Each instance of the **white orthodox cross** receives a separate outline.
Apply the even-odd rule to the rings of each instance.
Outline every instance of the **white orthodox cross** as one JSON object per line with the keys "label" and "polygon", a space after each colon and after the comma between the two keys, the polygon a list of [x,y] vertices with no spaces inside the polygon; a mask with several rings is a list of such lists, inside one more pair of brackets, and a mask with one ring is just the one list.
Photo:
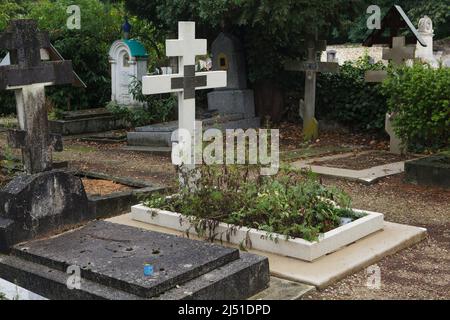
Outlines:
{"label": "white orthodox cross", "polygon": [[178,93],[179,123],[179,128],[189,131],[191,135],[191,142],[190,149],[193,161],[191,164],[195,164],[195,142],[194,135],[196,127],[195,105],[195,91],[198,90],[227,87],[227,75],[226,71],[201,72],[195,72],[196,56],[207,55],[207,39],[195,39],[195,22],[179,22],[178,28],[179,38],[175,40],[166,40],[166,55],[169,57],[178,57],[179,74],[151,76],[144,76],[142,82],[143,94],[148,95],[168,93]]}

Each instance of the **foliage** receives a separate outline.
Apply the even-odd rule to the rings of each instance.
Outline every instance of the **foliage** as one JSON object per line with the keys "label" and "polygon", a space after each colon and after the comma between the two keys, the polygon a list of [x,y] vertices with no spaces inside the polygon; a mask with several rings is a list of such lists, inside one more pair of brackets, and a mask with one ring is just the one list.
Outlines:
{"label": "foliage", "polygon": [[428,15],[433,20],[436,38],[437,39],[445,38],[450,36],[450,4],[448,0],[435,0],[431,1],[415,0],[366,0],[365,3],[364,9],[360,11],[359,17],[352,22],[354,23],[343,23],[344,27],[339,30],[335,30],[330,34],[330,38],[334,38],[334,42],[346,42],[361,43],[371,32],[367,27],[367,20],[370,14],[366,14],[366,8],[370,5],[376,5],[380,6],[383,16],[394,4],[399,5],[403,8],[413,24],[417,27],[419,21],[424,15]]}
{"label": "foliage", "polygon": [[174,111],[176,110],[177,98],[171,94],[156,96],[146,96],[142,94],[142,82],[134,78],[130,86],[130,92],[136,101],[142,103],[143,107],[129,108],[125,106],[118,105],[117,103],[112,102],[107,105],[107,109],[114,114],[117,118],[124,119],[133,126],[143,126],[155,123],[167,122],[174,119]]}
{"label": "foliage", "polygon": [[436,70],[424,64],[417,63],[412,67],[403,67],[398,69],[394,69],[390,72],[390,76],[383,84],[382,89],[388,100],[388,106],[391,112],[395,113],[394,124],[397,134],[405,141],[407,141],[410,149],[416,151],[421,151],[425,149],[429,149],[433,150],[445,147],[450,145],[450,69],[442,67]]}
{"label": "foliage", "polygon": [[206,37],[210,44],[223,28],[240,38],[244,45],[248,63],[249,79],[253,82],[265,79],[278,79],[282,70],[286,56],[298,56],[304,48],[300,41],[309,35],[314,35],[317,29],[321,35],[327,34],[332,27],[339,28],[342,16],[349,17],[359,9],[364,0],[356,0],[351,2],[344,0],[332,0],[320,1],[298,0],[262,1],[250,0],[175,0],[171,1],[161,0],[150,1],[140,0],[125,0],[126,6],[130,11],[140,17],[148,20],[160,30],[161,41],[169,35],[177,34],[177,21],[184,20],[197,21],[197,37]]}
{"label": "foliage", "polygon": [[317,90],[317,115],[319,119],[334,120],[354,130],[367,130],[384,131],[385,117],[387,110],[386,98],[381,94],[379,85],[370,84],[365,82],[365,73],[369,70],[378,70],[383,69],[382,63],[374,64],[370,64],[368,55],[366,55],[354,63],[348,62],[341,66],[339,74],[322,74],[318,77]]}
{"label": "foliage", "polygon": [[[254,177],[249,167],[231,166],[207,166],[201,168],[200,177],[195,190],[184,188],[175,196],[153,195],[144,202],[146,206],[180,213],[189,217],[197,232],[204,236],[209,231],[208,240],[218,239],[214,229],[220,221],[239,227],[248,227],[266,231],[270,239],[274,233],[287,237],[303,238],[312,241],[317,239],[323,233],[334,229],[340,225],[342,217],[350,217],[356,220],[359,216],[350,209],[350,198],[345,194],[333,188],[324,187],[312,174],[302,175],[286,171],[276,177]],[[184,173],[184,181],[190,178]]]}
{"label": "foliage", "polygon": [[[108,59],[108,52],[111,45],[114,41],[122,37],[121,28],[126,13],[121,0],[113,4],[96,0],[80,0],[75,3],[70,0],[41,0],[35,1],[27,0],[14,2],[7,0],[0,0],[0,32],[5,28],[9,19],[16,18],[29,18],[37,20],[41,30],[49,31],[51,41],[65,59],[72,60],[74,69],[87,85],[87,90],[70,86],[49,87],[46,91],[48,96],[55,108],[72,110],[105,106],[110,99],[111,91],[110,65]],[[140,21],[134,16],[129,16],[130,23],[133,25],[132,36],[142,41],[146,47],[154,49],[150,51],[150,61],[156,61],[155,56],[162,46],[153,40],[154,27],[144,21]],[[68,5],[77,4],[81,10],[81,30],[69,30],[66,25],[70,14],[66,12]],[[2,102],[0,112],[5,113],[11,109],[6,110]],[[0,103],[5,99],[1,92]]]}

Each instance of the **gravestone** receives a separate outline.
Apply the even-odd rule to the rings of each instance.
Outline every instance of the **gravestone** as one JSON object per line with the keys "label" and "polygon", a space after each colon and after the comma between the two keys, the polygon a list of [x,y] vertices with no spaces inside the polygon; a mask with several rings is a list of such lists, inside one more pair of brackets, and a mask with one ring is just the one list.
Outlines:
{"label": "gravestone", "polygon": [[[383,48],[383,59],[387,60],[395,65],[400,65],[404,64],[406,60],[415,58],[415,48],[410,46],[406,46],[406,41],[405,37],[394,37],[392,40],[392,48]],[[386,114],[385,129],[390,137],[390,152],[394,154],[404,154],[406,150],[404,141],[396,134],[392,123],[395,116],[394,114]],[[388,76],[386,71],[368,71],[365,76],[366,82],[373,83],[379,83],[384,81]]]}
{"label": "gravestone", "polygon": [[124,38],[113,43],[109,52],[109,61],[111,65],[111,85],[112,95],[111,100],[120,105],[129,106],[139,106],[143,104],[137,101],[136,101],[130,91],[130,86],[134,80],[141,80],[147,73],[148,65],[148,55],[142,43],[137,40],[128,38],[132,27],[126,22],[123,27]]}
{"label": "gravestone", "polygon": [[[141,299],[158,300],[215,300],[246,299],[267,288],[270,279],[268,258],[240,252],[236,249],[226,248],[218,245],[135,228],[103,221],[97,221],[89,224],[83,228],[62,234],[56,237],[30,241],[13,247],[9,256],[0,255],[0,277],[50,299],[82,299],[137,300]],[[68,267],[80,269],[80,287],[71,289],[67,284],[68,276],[66,272]],[[144,265],[151,265],[155,271],[150,275],[144,274]]]}
{"label": "gravestone", "polygon": [[316,84],[317,73],[320,72],[339,73],[339,63],[329,62],[319,62],[318,59],[317,54],[326,50],[327,45],[326,41],[312,40],[308,40],[306,43],[307,52],[308,52],[307,60],[303,62],[291,61],[286,63],[285,69],[289,71],[303,71],[306,73],[305,84],[305,96],[304,101],[300,103],[300,114],[303,118],[303,131],[305,139],[308,140],[316,139],[319,134],[319,127],[317,119],[315,117]]}
{"label": "gravestone", "polygon": [[221,114],[240,114],[245,118],[255,118],[255,107],[253,90],[249,90],[247,86],[247,81],[246,64],[244,50],[239,40],[231,34],[221,33],[215,40],[212,45],[211,51],[212,51],[213,70],[218,71],[222,70],[227,72],[227,88],[219,88],[208,94],[208,109],[211,111],[217,111]]}
{"label": "gravestone", "polygon": [[427,16],[420,19],[419,24],[418,32],[426,44],[426,46],[421,45],[418,41],[416,48],[416,58],[418,58],[434,67],[438,67],[439,64],[434,55],[433,46],[433,40],[434,36],[433,23],[431,19]]}
{"label": "gravestone", "polygon": [[21,149],[26,175],[19,176],[12,180],[0,193],[0,249],[7,249],[10,245],[59,228],[64,225],[80,222],[87,212],[87,198],[80,179],[61,171],[52,171],[52,150],[63,151],[61,136],[49,134],[47,111],[45,105],[45,87],[60,84],[71,84],[73,80],[72,61],[41,61],[41,49],[48,49],[50,45],[48,34],[38,31],[36,22],[32,20],[16,20],[11,22],[5,32],[0,35],[0,49],[7,50],[10,54],[11,65],[0,67],[0,90],[14,90],[16,96],[17,114],[20,130],[9,130],[8,135],[8,143],[13,147]]}

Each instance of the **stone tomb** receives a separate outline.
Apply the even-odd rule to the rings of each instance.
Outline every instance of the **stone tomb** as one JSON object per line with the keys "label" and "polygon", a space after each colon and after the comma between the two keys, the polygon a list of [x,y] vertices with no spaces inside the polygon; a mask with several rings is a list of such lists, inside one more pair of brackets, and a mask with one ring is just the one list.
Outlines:
{"label": "stone tomb", "polygon": [[450,156],[442,155],[435,155],[437,156],[428,157],[420,159],[406,163],[405,169],[406,175],[406,179],[408,182],[426,186],[432,186],[445,188],[450,189]]}
{"label": "stone tomb", "polygon": [[[102,221],[92,223],[81,229],[69,232],[53,238],[33,241],[13,247],[10,256],[0,256],[0,277],[50,299],[108,299],[115,300],[132,299],[199,300],[246,299],[267,288],[269,281],[268,259],[212,244]],[[79,289],[68,290],[66,269],[70,266],[81,268],[81,285]],[[147,263],[154,267],[154,275],[144,276],[144,267]]]}

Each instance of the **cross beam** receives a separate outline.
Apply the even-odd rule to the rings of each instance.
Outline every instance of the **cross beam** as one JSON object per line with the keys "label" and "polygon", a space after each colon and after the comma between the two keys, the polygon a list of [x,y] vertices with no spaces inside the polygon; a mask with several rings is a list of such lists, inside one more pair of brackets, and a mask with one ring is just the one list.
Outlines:
{"label": "cross beam", "polygon": [[306,140],[316,139],[318,136],[318,122],[315,117],[316,83],[317,73],[321,72],[332,73],[339,73],[339,63],[321,62],[317,60],[317,53],[326,50],[327,45],[326,41],[320,40],[311,40],[306,43],[306,45],[308,52],[308,56],[307,60],[302,62],[293,61],[286,62],[285,69],[289,71],[303,71],[306,73],[305,86],[305,91],[304,106],[304,110],[300,112],[303,116],[303,132]]}
{"label": "cross beam", "polygon": [[[406,60],[415,58],[415,48],[406,46],[406,41],[405,37],[394,37],[392,40],[392,48],[384,48],[383,51],[382,58],[391,62],[395,65],[399,66],[404,64]],[[376,83],[381,83],[386,79],[388,75],[386,71],[380,70],[382,71],[370,71],[366,72],[365,77],[365,82]]]}
{"label": "cross beam", "polygon": [[50,135],[48,125],[47,113],[45,101],[45,86],[64,84],[71,84],[73,80],[72,61],[65,61],[45,62],[41,61],[41,49],[49,49],[51,45],[47,33],[38,31],[36,22],[32,20],[13,20],[9,25],[4,33],[0,33],[0,49],[7,50],[10,54],[11,65],[0,67],[0,90],[14,90],[16,98],[17,114],[20,129],[8,132],[8,140],[12,147],[21,148],[24,166],[27,174],[34,174],[52,169],[52,151],[62,151],[62,140],[60,136]]}
{"label": "cross beam", "polygon": [[195,125],[196,121],[195,112],[195,91],[200,90],[226,87],[227,83],[227,75],[226,71],[201,72],[195,72],[195,63],[196,56],[207,54],[207,40],[195,39],[195,22],[178,22],[179,38],[175,40],[166,40],[166,55],[170,57],[178,57],[179,74],[152,76],[145,76],[142,80],[143,94],[148,95],[168,93],[178,93],[179,122],[179,128],[190,132],[192,145],[186,146],[190,148],[190,152],[186,153],[192,155],[192,161],[190,165],[195,165],[195,143],[194,134],[196,129]]}
{"label": "cross beam", "polygon": [[35,21],[31,20],[16,20],[11,22],[5,32],[0,34],[0,50],[6,50],[10,53],[11,65],[0,67],[0,90],[10,89],[17,87],[38,83],[44,83],[53,85],[64,84],[69,84],[73,83],[72,65],[71,61],[41,62],[41,49],[48,49],[51,47],[47,33],[39,32]]}

